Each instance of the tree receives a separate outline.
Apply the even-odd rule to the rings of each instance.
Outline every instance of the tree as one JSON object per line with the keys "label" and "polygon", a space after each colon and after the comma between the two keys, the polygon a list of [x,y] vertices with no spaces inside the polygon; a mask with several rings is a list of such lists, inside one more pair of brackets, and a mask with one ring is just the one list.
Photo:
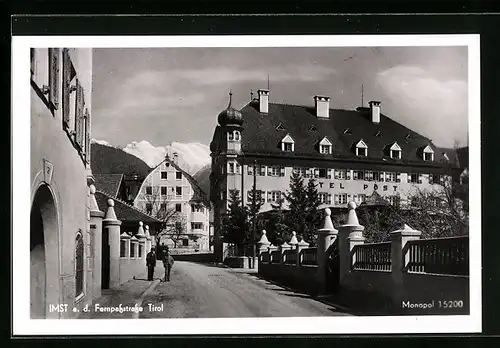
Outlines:
{"label": "tree", "polygon": [[180,221],[185,223],[185,220],[180,212],[179,213],[171,200],[171,196],[167,194],[161,194],[160,187],[156,186],[151,188],[151,193],[142,194],[142,199],[147,203],[141,208],[145,213],[161,221],[162,223],[161,230],[155,235],[156,245],[160,245],[161,238],[175,233],[176,222]]}
{"label": "tree", "polygon": [[248,217],[248,211],[242,207],[238,192],[235,190],[231,190],[229,197],[229,208],[222,218],[221,234],[224,241],[236,245],[238,252],[241,253],[244,249],[245,244],[248,239],[247,234],[249,230]]}
{"label": "tree", "polygon": [[277,202],[271,205],[272,209],[269,213],[269,217],[265,220],[264,225],[265,230],[266,228],[267,236],[268,240],[274,245],[280,245],[284,243],[289,241],[292,235],[289,228],[285,222],[285,213],[283,209],[284,200],[280,197]]}
{"label": "tree", "polygon": [[307,230],[307,210],[308,206],[307,199],[307,195],[302,177],[298,173],[294,172],[290,179],[290,188],[287,192],[285,196],[287,202],[288,200],[290,217],[288,226],[293,230],[299,235],[304,236],[304,240],[307,237],[303,235]]}
{"label": "tree", "polygon": [[[257,231],[258,226],[258,215],[263,203],[260,195],[260,191],[257,191],[254,183],[253,189],[249,191],[249,197],[246,209],[247,211],[247,216],[249,220],[247,225],[252,229],[245,233],[245,237],[244,245],[253,247],[259,239]],[[255,237],[254,234],[254,228],[255,230]],[[253,249],[252,254],[253,256]]]}
{"label": "tree", "polygon": [[302,237],[313,245],[315,245],[317,237],[317,230],[321,221],[321,215],[319,209],[318,209],[321,203],[317,189],[317,185],[312,177],[308,182],[306,190],[306,225]]}
{"label": "tree", "polygon": [[178,241],[184,238],[186,234],[186,222],[184,217],[179,215],[173,227],[172,227],[167,235],[174,243],[174,248],[177,248]]}

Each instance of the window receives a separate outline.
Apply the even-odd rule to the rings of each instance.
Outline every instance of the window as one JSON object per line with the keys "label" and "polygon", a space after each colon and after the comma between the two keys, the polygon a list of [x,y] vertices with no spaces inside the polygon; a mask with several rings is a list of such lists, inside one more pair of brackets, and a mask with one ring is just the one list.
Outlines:
{"label": "window", "polygon": [[[268,201],[271,202],[278,202],[282,195],[281,191],[272,191],[268,193]],[[257,197],[258,198],[259,198],[258,194]]]}
{"label": "window", "polygon": [[175,211],[178,212],[182,212],[182,204],[178,203],[175,205]]}
{"label": "window", "polygon": [[148,215],[152,214],[152,207],[153,209],[152,203],[146,203],[146,210],[147,214],[150,214]]}
{"label": "window", "polygon": [[283,151],[288,152],[292,152],[293,150],[293,144],[291,143],[284,143],[284,147]]}
{"label": "window", "polygon": [[422,183],[421,176],[421,174],[411,173],[409,173],[408,176],[408,183]]}
{"label": "window", "polygon": [[120,243],[120,257],[126,257],[126,245],[127,241],[125,240],[121,240]]}
{"label": "window", "polygon": [[347,204],[347,194],[335,194],[335,204],[338,205]]}
{"label": "window", "polygon": [[314,125],[310,125],[308,129],[309,132],[316,132],[318,131],[316,127]]}
{"label": "window", "polygon": [[281,131],[285,130],[284,126],[280,123],[275,127],[276,130],[280,130]]}
{"label": "window", "polygon": [[182,245],[185,246],[189,246],[189,239],[183,239],[182,241]]}
{"label": "window", "polygon": [[161,191],[161,195],[167,195],[167,187],[165,186],[161,186],[160,191]]}
{"label": "window", "polygon": [[182,231],[183,225],[182,227],[182,222],[178,221],[176,221],[175,224],[175,229],[178,231]]}
{"label": "window", "polygon": [[[263,203],[265,203],[265,199],[264,194],[262,190],[256,190],[256,198],[257,202],[259,200]],[[252,202],[252,190],[248,190],[250,191],[247,191],[247,200],[248,202]]]}
{"label": "window", "polygon": [[162,179],[166,180],[167,178],[167,176],[168,172],[164,171],[162,171],[161,174],[161,179]]}
{"label": "window", "polygon": [[234,134],[232,132],[228,132],[228,139],[229,141],[233,141],[234,139]]}
{"label": "window", "polygon": [[176,174],[176,179],[178,180],[182,179],[182,173],[181,171],[177,171]]}
{"label": "window", "polygon": [[331,194],[323,192],[320,192],[318,195],[319,199],[321,204],[331,204]]}
{"label": "window", "polygon": [[356,204],[356,205],[360,205],[361,203],[365,202],[366,198],[366,195],[364,194],[358,194],[353,196],[353,199]]}
{"label": "window", "polygon": [[393,159],[401,159],[401,150],[390,150],[390,157]]}
{"label": "window", "polygon": [[148,195],[152,195],[152,186],[146,186],[146,194]]}
{"label": "window", "polygon": [[295,167],[293,170],[295,174],[296,172],[299,176],[306,177],[307,175],[308,168],[302,167]]}
{"label": "window", "polygon": [[393,196],[388,196],[387,199],[391,205],[395,206],[399,206],[400,204],[400,197],[395,195]]}
{"label": "window", "polygon": [[143,243],[139,243],[139,246],[138,257],[141,258],[144,252],[144,245]]}
{"label": "window", "polygon": [[367,148],[356,148],[356,155],[359,156],[366,157],[367,155]]}
{"label": "window", "polygon": [[203,213],[204,211],[204,209],[201,205],[197,204],[192,204],[191,207],[192,212],[199,212]]}
{"label": "window", "polygon": [[160,211],[164,213],[165,211],[166,213],[167,208],[167,204],[165,203],[161,203],[160,206]]}
{"label": "window", "polygon": [[84,246],[82,234],[79,231],[76,238],[75,263],[75,268],[76,286],[76,292],[75,296],[79,296],[83,293],[84,279]]}
{"label": "window", "polygon": [[281,150],[287,152],[293,152],[294,150],[294,141],[292,137],[288,134],[281,140]]}
{"label": "window", "polygon": [[424,153],[424,160],[427,161],[433,161],[433,153]]}
{"label": "window", "polygon": [[354,170],[353,173],[353,179],[356,180],[365,180],[365,172],[361,170]]}
{"label": "window", "polygon": [[318,172],[319,178],[327,178],[327,169],[321,168],[320,168]]}
{"label": "window", "polygon": [[373,174],[373,181],[383,181],[383,173],[376,171],[374,171]]}
{"label": "window", "polygon": [[330,153],[331,146],[329,145],[321,145],[320,148],[320,153],[323,154],[330,154],[331,152]]}
{"label": "window", "polygon": [[268,168],[268,176],[280,176],[281,172],[281,167],[279,166],[271,166],[269,167]]}
{"label": "window", "polygon": [[396,182],[396,173],[394,172],[386,172],[385,175],[385,181],[388,182]]}
{"label": "window", "polygon": [[344,130],[343,134],[346,135],[351,135],[352,133],[352,131],[348,128]]}
{"label": "window", "polygon": [[182,187],[177,186],[176,189],[176,194],[177,196],[181,196],[182,194]]}
{"label": "window", "polygon": [[228,162],[228,174],[234,174],[235,172],[235,168],[234,163],[230,162]]}
{"label": "window", "polygon": [[164,164],[165,168],[169,168],[170,167],[170,163],[169,162],[165,162]]}
{"label": "window", "polygon": [[350,179],[350,169],[349,171],[345,169],[336,169],[334,172],[334,177],[335,179],[348,180]]}
{"label": "window", "polygon": [[[260,176],[265,176],[265,168],[267,168],[263,165],[257,165],[256,168],[257,172],[256,174]],[[254,175],[254,169],[255,169],[253,165],[248,165],[247,167],[247,171],[248,175]]]}
{"label": "window", "polygon": [[432,184],[443,184],[444,180],[444,177],[442,175],[436,174],[429,174],[429,183]]}
{"label": "window", "polygon": [[194,230],[199,230],[203,229],[203,227],[202,223],[198,222],[192,222],[191,225],[191,229]]}
{"label": "window", "polygon": [[238,131],[234,131],[234,140],[239,141],[240,139],[240,132]]}

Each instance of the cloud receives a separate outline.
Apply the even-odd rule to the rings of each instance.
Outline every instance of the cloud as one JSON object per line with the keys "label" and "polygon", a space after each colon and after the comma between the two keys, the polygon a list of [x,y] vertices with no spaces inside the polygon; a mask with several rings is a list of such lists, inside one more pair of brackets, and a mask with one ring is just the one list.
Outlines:
{"label": "cloud", "polygon": [[444,146],[453,146],[453,141],[458,140],[463,143],[467,141],[468,105],[468,86],[466,81],[455,79],[437,79],[422,67],[400,65],[380,72],[377,76],[377,83],[388,100],[389,108],[393,109],[390,114],[394,114],[402,123],[430,137],[435,143]]}

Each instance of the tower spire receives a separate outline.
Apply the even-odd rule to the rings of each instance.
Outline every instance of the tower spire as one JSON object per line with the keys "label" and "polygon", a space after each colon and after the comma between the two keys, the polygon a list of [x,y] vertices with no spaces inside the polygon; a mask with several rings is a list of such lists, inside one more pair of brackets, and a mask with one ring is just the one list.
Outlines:
{"label": "tower spire", "polygon": [[232,92],[230,88],[229,93],[229,103],[228,107],[230,107],[232,103]]}

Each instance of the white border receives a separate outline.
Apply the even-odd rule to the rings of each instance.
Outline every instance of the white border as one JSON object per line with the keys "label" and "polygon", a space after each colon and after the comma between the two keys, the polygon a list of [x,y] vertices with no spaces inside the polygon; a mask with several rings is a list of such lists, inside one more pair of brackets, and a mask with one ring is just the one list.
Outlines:
{"label": "white border", "polygon": [[470,224],[476,233],[481,225],[480,111],[480,84],[479,35],[365,35],[361,36],[33,36],[12,36],[12,73],[13,189],[13,302],[13,335],[79,335],[96,334],[105,335],[134,334],[139,335],[164,334],[321,334],[340,333],[344,334],[427,333],[472,333],[481,332],[481,234],[475,233],[470,234],[470,316],[329,317],[294,318],[167,319],[151,320],[48,320],[30,320],[29,315],[29,257],[27,245],[29,227],[30,197],[30,137],[29,47],[90,47],[94,48],[157,47],[361,47],[388,46],[468,46],[469,125],[470,203]]}

